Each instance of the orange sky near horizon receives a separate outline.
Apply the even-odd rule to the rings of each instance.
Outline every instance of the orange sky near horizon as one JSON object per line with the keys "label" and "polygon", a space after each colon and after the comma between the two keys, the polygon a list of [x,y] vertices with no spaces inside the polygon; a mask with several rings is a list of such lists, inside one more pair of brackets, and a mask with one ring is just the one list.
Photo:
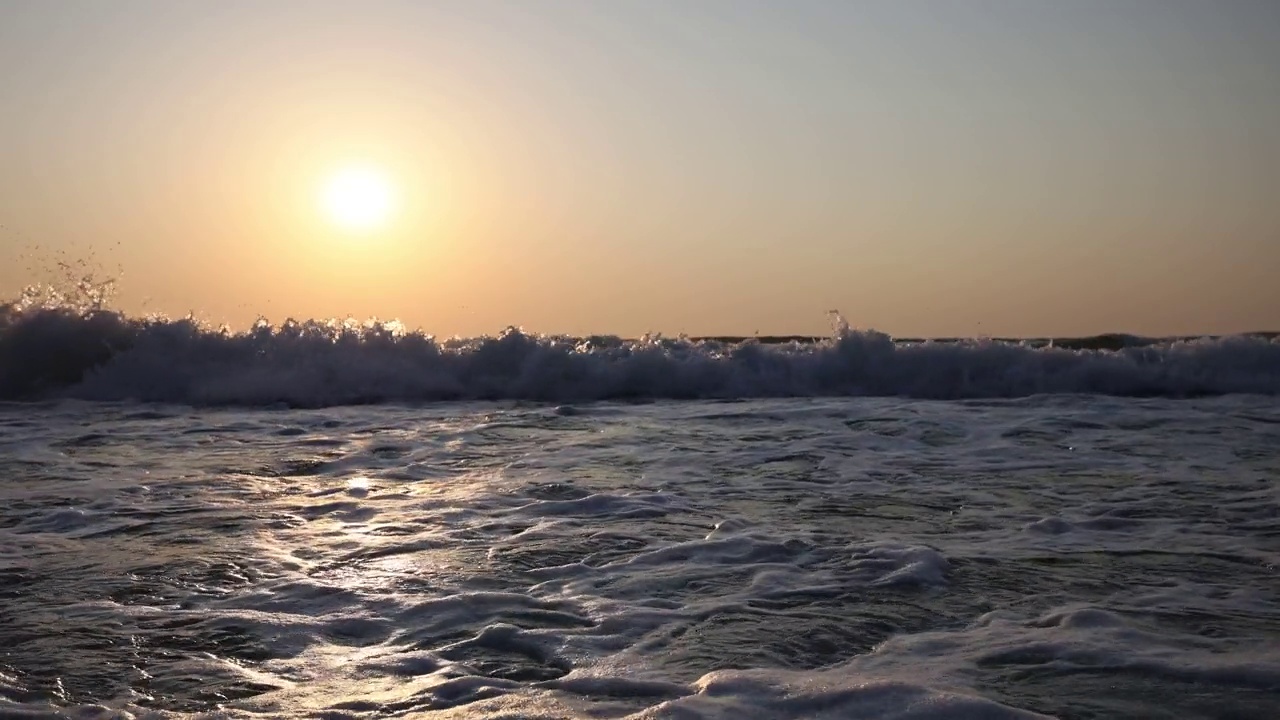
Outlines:
{"label": "orange sky near horizon", "polygon": [[[108,273],[121,266],[119,304],[126,312],[188,313],[242,327],[256,318],[382,317],[439,335],[492,333],[511,325],[552,333],[824,334],[836,308],[852,323],[902,336],[1188,334],[1280,329],[1280,85],[1280,5],[1263,2],[978,2],[962,4],[877,2],[554,2],[544,3],[118,2],[3,0],[0,5],[0,161],[0,297],[40,278],[19,257],[24,251],[96,258]],[[352,166],[377,168],[397,197],[384,225],[355,231],[334,222],[317,201],[332,175]]]}

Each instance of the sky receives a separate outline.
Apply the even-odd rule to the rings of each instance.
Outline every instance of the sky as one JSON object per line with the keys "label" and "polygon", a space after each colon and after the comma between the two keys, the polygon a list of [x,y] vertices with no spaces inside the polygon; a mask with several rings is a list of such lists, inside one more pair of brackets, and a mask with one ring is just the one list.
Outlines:
{"label": "sky", "polygon": [[[900,336],[1190,334],[1280,329],[1280,4],[1272,0],[888,0],[884,1],[614,0],[524,2],[0,0],[0,298],[47,277],[52,257],[88,258],[119,279],[118,306],[128,313],[187,314],[241,328],[257,318],[391,317],[440,336],[492,333],[512,325],[547,334],[821,334],[837,309],[853,324]],[[368,168],[392,187],[393,209],[381,226],[355,230],[334,222],[320,198],[335,172]]]}

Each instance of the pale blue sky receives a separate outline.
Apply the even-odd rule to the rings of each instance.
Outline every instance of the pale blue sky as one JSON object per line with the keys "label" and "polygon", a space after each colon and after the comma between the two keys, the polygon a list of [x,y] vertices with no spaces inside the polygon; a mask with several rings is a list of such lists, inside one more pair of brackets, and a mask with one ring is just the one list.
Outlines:
{"label": "pale blue sky", "polygon": [[[391,315],[439,334],[492,332],[512,323],[547,332],[787,333],[823,331],[834,307],[856,323],[900,335],[1226,332],[1280,327],[1280,2],[1117,1],[825,2],[19,2],[0,2],[0,291],[9,296],[30,277],[15,257],[23,245],[98,252],[124,269],[122,304],[130,311],[159,310],[243,323],[255,316]],[[379,237],[351,238],[325,226],[309,202],[324,174],[350,161],[382,166],[403,191],[403,213]]]}

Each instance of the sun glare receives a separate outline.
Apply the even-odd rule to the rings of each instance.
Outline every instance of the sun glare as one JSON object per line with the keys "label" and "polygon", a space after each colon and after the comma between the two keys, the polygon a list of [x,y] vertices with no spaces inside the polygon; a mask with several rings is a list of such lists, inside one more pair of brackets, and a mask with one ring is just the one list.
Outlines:
{"label": "sun glare", "polygon": [[394,209],[395,199],[392,185],[384,174],[375,169],[362,167],[344,169],[332,175],[324,185],[321,201],[324,211],[335,225],[347,230],[365,231],[379,228],[386,224]]}

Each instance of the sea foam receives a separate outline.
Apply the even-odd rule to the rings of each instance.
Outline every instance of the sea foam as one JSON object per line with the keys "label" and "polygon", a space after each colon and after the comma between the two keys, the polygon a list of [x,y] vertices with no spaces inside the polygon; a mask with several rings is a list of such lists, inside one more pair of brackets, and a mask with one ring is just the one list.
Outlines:
{"label": "sea foam", "polygon": [[1053,393],[1178,397],[1244,393],[1280,393],[1280,339],[1255,336],[1169,340],[1129,339],[1086,347],[981,339],[946,341],[896,341],[884,333],[840,327],[828,339],[766,343],[755,340],[547,336],[511,328],[495,336],[442,340],[382,323],[291,321],[275,327],[263,321],[243,333],[211,328],[192,320],[138,319],[107,311],[0,305],[0,400],[67,398],[217,405],[314,407],[355,404],[449,400],[529,400],[550,402],[834,396],[897,396],[938,399],[997,398]]}

